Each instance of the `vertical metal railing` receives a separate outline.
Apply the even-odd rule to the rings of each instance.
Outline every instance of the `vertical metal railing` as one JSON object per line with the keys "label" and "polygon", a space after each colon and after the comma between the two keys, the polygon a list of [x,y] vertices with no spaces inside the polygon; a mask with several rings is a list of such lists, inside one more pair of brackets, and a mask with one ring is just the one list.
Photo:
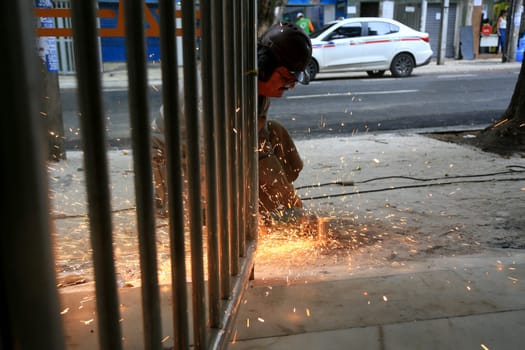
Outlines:
{"label": "vertical metal railing", "polygon": [[0,16],[3,29],[7,28],[5,41],[6,49],[1,59],[2,80],[7,88],[1,96],[2,106],[1,126],[6,132],[1,139],[1,150],[2,174],[1,178],[2,224],[3,228],[0,237],[0,330],[0,349],[65,349],[65,341],[59,313],[59,301],[54,278],[49,216],[48,186],[46,172],[46,144],[38,111],[40,105],[38,88],[40,84],[39,63],[36,55],[31,1],[3,1],[0,6]]}
{"label": "vertical metal railing", "polygon": [[[253,38],[257,36],[257,7],[255,1],[246,1],[243,18],[246,18],[242,27],[245,34],[243,54],[245,53],[246,60],[244,60],[243,72],[245,76],[244,80],[245,84],[243,88],[245,101],[243,102],[244,114],[244,120],[246,124],[245,134],[247,155],[246,162],[247,175],[245,179],[245,185],[247,202],[245,207],[247,220],[246,227],[246,239],[251,242],[256,242],[258,230],[258,167],[258,147],[257,102],[257,77],[256,73],[257,63],[257,54],[256,45],[252,45]],[[245,241],[244,253],[248,248]]]}
{"label": "vertical metal railing", "polygon": [[[211,1],[211,21],[213,24],[213,31],[211,43],[212,49],[213,95],[213,104],[215,132],[214,146],[217,151],[217,162],[216,171],[218,187],[217,191],[218,215],[219,256],[220,296],[221,299],[228,299],[231,285],[230,276],[230,263],[229,259],[230,251],[228,233],[228,208],[227,204],[229,195],[227,177],[227,151],[225,133],[225,123],[226,117],[224,79],[225,75],[224,66],[225,66],[223,41],[224,33],[224,20],[222,7],[223,1]],[[218,151],[222,148],[222,152]]]}
{"label": "vertical metal railing", "polygon": [[72,16],[74,47],[77,66],[78,95],[82,145],[86,172],[86,181],[90,236],[95,274],[96,298],[99,329],[99,344],[102,349],[122,349],[119,307],[113,251],[111,206],[111,196],[109,182],[102,86],[99,63],[96,17],[96,1],[90,1],[74,0],[72,4]]}
{"label": "vertical metal railing", "polygon": [[190,230],[191,260],[193,323],[193,336],[194,347],[198,349],[206,349],[206,336],[205,331],[206,323],[204,313],[205,308],[204,289],[202,216],[200,179],[201,175],[200,160],[200,140],[199,125],[196,52],[195,19],[195,1],[185,0],[182,4],[183,52],[184,95],[184,109],[186,129],[187,166],[188,180],[188,195]]}
{"label": "vertical metal railing", "polygon": [[203,137],[206,168],[206,193],[207,197],[206,208],[206,219],[208,254],[208,271],[210,271],[208,278],[208,297],[209,303],[208,307],[210,327],[216,328],[220,327],[221,318],[220,309],[220,271],[218,267],[220,263],[219,246],[220,242],[219,237],[219,218],[218,191],[217,164],[216,139],[215,135],[218,124],[215,119],[214,107],[217,96],[214,95],[213,72],[213,48],[212,42],[213,38],[212,13],[212,7],[210,1],[203,1],[200,6],[201,16],[201,59],[203,63],[201,68],[202,82],[203,127],[204,127]]}
{"label": "vertical metal railing", "polygon": [[[236,158],[235,118],[237,113],[236,108],[236,95],[235,72],[236,68],[235,47],[235,32],[236,14],[233,10],[234,0],[225,0],[223,8],[223,16],[230,19],[224,22],[224,45],[225,49],[224,53],[225,61],[225,85],[226,117],[225,121],[226,127],[226,143],[228,151],[226,155],[228,180],[230,189],[236,189],[237,185]],[[228,216],[230,236],[230,256],[231,274],[236,275],[239,269],[237,261],[239,255],[238,250],[238,226],[236,209],[236,205],[239,201],[238,191],[230,191],[231,194],[228,199]]]}
{"label": "vertical metal railing", "polygon": [[[245,247],[245,237],[246,219],[244,213],[244,209],[246,205],[245,188],[243,181],[244,176],[243,172],[245,168],[244,163],[246,152],[245,138],[244,135],[246,131],[244,127],[244,118],[245,116],[243,107],[244,103],[243,98],[244,94],[243,92],[244,84],[243,73],[246,67],[240,54],[244,46],[243,41],[242,22],[238,20],[234,23],[236,62],[235,76],[236,86],[236,111],[235,126],[236,132],[234,133],[237,143],[236,162],[237,186],[239,189],[239,196],[236,208],[236,215],[239,219],[238,228],[238,245],[239,256],[243,256],[243,251]],[[242,9],[245,2],[237,1],[234,5],[235,18],[242,18]]]}
{"label": "vertical metal railing", "polygon": [[143,164],[152,164],[151,152],[149,107],[147,89],[148,83],[146,65],[146,41],[144,33],[145,24],[143,2],[139,0],[126,0],[124,8],[127,23],[134,24],[125,26],[126,39],[129,91],[129,107],[132,137],[133,159],[135,179],[135,190],[137,214],[137,231],[139,236],[143,315],[145,349],[161,349],[161,327],[160,300],[157,271],[158,270],[155,228],[155,222],[153,178],[152,168]]}
{"label": "vertical metal railing", "polygon": [[177,60],[176,23],[172,16],[175,11],[174,1],[170,0],[159,0],[160,31],[163,95],[164,121],[165,125],[164,129],[166,134],[171,136],[166,139],[168,191],[169,230],[171,258],[172,282],[172,298],[178,302],[174,303],[172,312],[173,318],[173,333],[174,349],[189,349],[189,329],[187,311],[188,305],[186,283],[186,268],[184,242],[184,213],[183,202],[182,169],[180,127],[181,116],[178,115],[179,107],[179,99],[172,96],[179,96],[178,84],[179,76]]}
{"label": "vertical metal railing", "polygon": [[[159,290],[149,126],[144,13],[144,0],[123,1],[125,14],[129,104],[136,203],[136,217],[141,270],[142,316],[145,349],[162,349],[161,334],[172,334],[174,349],[218,349],[226,347],[241,297],[253,270],[257,233],[257,170],[256,75],[256,2],[240,0],[201,0],[198,9],[196,1],[184,0],[181,5],[183,37],[183,68],[180,76],[176,39],[176,9],[173,0],[159,0],[159,21],[161,48],[162,90],[166,138],[169,224],[173,330],[162,330]],[[10,88],[4,102],[9,117],[2,118],[3,128],[12,131],[2,139],[2,162],[10,165],[2,178],[2,200],[7,212],[7,230],[2,236],[0,282],[0,319],[3,325],[0,334],[0,349],[66,348],[60,316],[53,264],[45,157],[37,109],[39,99],[35,91],[37,73],[32,10],[27,1],[2,2],[2,20],[9,25],[8,49],[2,69]],[[119,349],[123,347],[114,251],[110,187],[107,154],[96,4],[96,0],[71,0],[71,15],[77,75],[79,112],[81,124],[89,221],[89,232],[94,265],[98,343],[100,349]],[[184,175],[181,149],[186,149],[187,170]],[[200,31],[200,61],[196,54],[196,39]],[[195,26],[197,9],[200,13],[199,29]],[[178,95],[184,95],[184,106],[179,105]],[[191,248],[189,258],[184,248],[187,242]],[[187,263],[191,266],[190,277],[186,272]],[[183,185],[184,176],[187,180],[187,189]],[[185,205],[184,190],[189,198]],[[183,123],[185,135],[181,137]]]}

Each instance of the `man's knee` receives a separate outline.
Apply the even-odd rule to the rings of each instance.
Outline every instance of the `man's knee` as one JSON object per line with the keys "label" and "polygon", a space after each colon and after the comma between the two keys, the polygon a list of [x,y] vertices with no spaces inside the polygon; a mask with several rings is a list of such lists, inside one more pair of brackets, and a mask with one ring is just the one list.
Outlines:
{"label": "man's knee", "polygon": [[281,166],[279,160],[273,155],[259,160],[259,191],[260,207],[261,211],[270,211],[294,207],[301,207],[302,203],[296,194],[294,186],[288,180],[284,171]]}

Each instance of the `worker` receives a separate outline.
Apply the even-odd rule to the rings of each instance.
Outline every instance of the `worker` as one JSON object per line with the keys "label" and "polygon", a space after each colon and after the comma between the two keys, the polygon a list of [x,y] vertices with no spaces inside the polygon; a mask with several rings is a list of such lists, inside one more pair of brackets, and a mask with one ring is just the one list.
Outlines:
{"label": "worker", "polygon": [[312,21],[308,18],[306,18],[302,12],[298,12],[297,17],[296,24],[304,30],[307,35],[312,34],[310,33],[314,32],[314,27]]}
{"label": "worker", "polygon": [[258,42],[257,54],[258,58],[258,95],[259,179],[259,212],[267,219],[294,220],[304,215],[300,198],[296,195],[293,183],[304,166],[296,147],[286,128],[276,121],[268,120],[267,115],[270,104],[270,99],[280,97],[289,89],[294,88],[295,83],[308,84],[309,78],[306,68],[311,58],[312,50],[310,39],[300,27],[292,23],[281,22],[270,27],[261,37]]}
{"label": "worker", "polygon": [[[272,220],[295,220],[305,216],[305,212],[302,208],[302,202],[295,192],[293,184],[303,167],[303,163],[292,139],[285,127],[276,121],[266,120],[271,98],[281,97],[285,91],[294,87],[296,83],[308,84],[309,78],[306,68],[311,58],[312,50],[310,39],[302,29],[293,23],[282,22],[270,27],[259,39],[257,44],[258,72],[258,103],[259,175],[259,211],[267,222]],[[165,146],[163,127],[163,112],[161,107],[161,115],[152,123],[153,131],[152,138],[156,201],[157,208],[160,215],[165,216],[167,208],[166,171]]]}

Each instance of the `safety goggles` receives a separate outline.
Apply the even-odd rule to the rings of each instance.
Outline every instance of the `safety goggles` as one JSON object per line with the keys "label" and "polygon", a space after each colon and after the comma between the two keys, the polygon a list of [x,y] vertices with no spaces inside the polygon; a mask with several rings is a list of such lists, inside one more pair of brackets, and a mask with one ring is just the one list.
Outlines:
{"label": "safety goggles", "polygon": [[282,67],[278,69],[277,70],[280,75],[287,83],[287,85],[292,85],[296,83],[297,82],[304,85],[308,84],[310,80],[310,77],[307,71],[300,71],[298,72],[290,71],[284,67]]}
{"label": "safety goggles", "polygon": [[304,71],[294,72],[290,72],[291,74],[295,76],[297,82],[301,84],[305,85],[309,84],[310,80],[310,76],[308,72],[305,69]]}

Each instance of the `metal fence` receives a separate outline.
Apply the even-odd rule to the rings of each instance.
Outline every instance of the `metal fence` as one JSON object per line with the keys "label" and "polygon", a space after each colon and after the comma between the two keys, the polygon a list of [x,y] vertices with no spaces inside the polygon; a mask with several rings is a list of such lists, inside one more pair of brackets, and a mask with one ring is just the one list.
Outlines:
{"label": "metal fence", "polygon": [[[174,0],[159,0],[163,104],[167,139],[167,157],[169,200],[169,223],[173,330],[162,330],[158,280],[157,274],[155,218],[148,110],[143,1],[126,0],[125,7],[126,37],[133,162],[135,180],[136,216],[140,257],[143,336],[145,349],[163,349],[162,334],[171,333],[174,349],[216,349],[225,347],[241,296],[253,270],[257,232],[256,79],[254,74],[256,63],[256,1],[234,0],[200,1],[200,62],[196,56],[196,2],[185,0],[181,4],[183,37],[183,91],[179,91]],[[35,50],[34,1],[2,1],[2,24],[7,27],[6,48],[1,67],[7,92],[3,94],[2,187],[3,220],[8,226],[1,235],[0,304],[0,349],[62,349],[68,347],[59,308],[61,296],[57,289],[52,240],[53,224],[50,209],[44,137],[39,114],[39,65]],[[89,218],[89,232],[93,258],[99,349],[122,349],[121,313],[114,259],[111,195],[109,189],[107,152],[95,0],[72,0],[71,12],[78,92]],[[183,201],[181,154],[182,142],[187,151],[187,201]],[[180,113],[177,99],[171,97],[184,94],[184,114]],[[177,137],[182,121],[186,126],[187,138]],[[190,235],[183,235],[186,211]],[[191,246],[191,257],[186,256],[184,244]],[[186,273],[188,257],[191,262],[190,277]],[[202,96],[199,96],[198,84],[202,83]],[[205,208],[201,201],[203,192],[206,197]]]}

